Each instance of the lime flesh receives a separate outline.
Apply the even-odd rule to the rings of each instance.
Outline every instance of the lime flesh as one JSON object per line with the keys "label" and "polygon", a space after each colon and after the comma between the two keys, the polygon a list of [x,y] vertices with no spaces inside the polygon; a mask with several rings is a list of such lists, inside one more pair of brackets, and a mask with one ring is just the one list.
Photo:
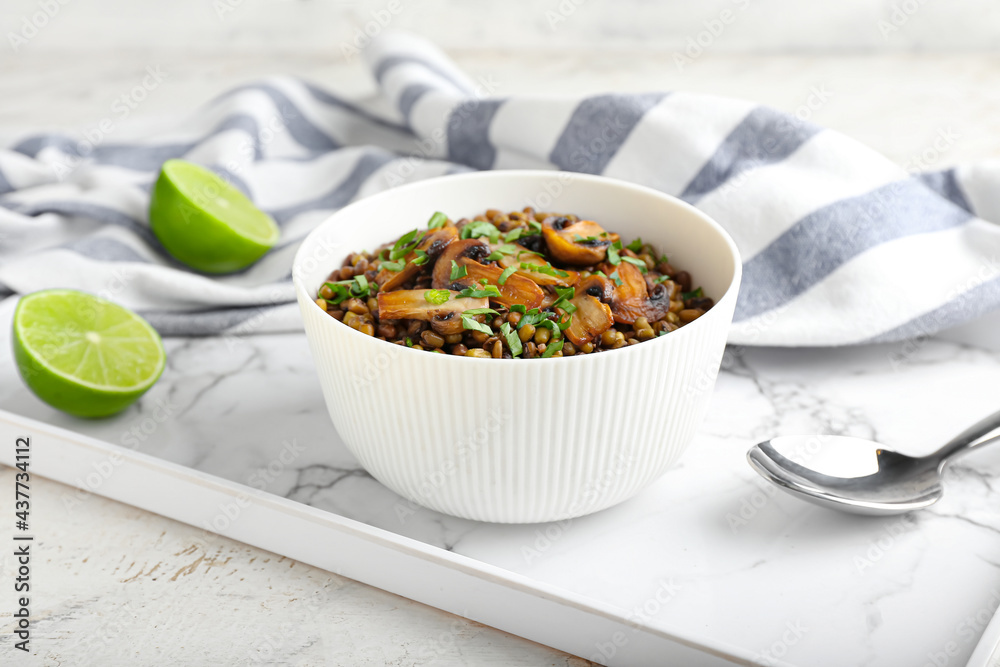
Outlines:
{"label": "lime flesh", "polygon": [[199,271],[216,274],[229,273],[243,269],[255,262],[271,248],[279,237],[278,227],[270,217],[259,209],[241,192],[212,171],[193,163],[174,159],[164,163],[151,195],[149,214],[151,228],[166,250],[179,261]]}
{"label": "lime flesh", "polygon": [[23,380],[36,396],[57,409],[79,417],[104,417],[120,412],[136,400],[154,384],[164,369],[166,357],[159,335],[144,319],[127,309],[93,295],[73,290],[45,290],[22,297],[14,313],[12,338],[16,363]]}

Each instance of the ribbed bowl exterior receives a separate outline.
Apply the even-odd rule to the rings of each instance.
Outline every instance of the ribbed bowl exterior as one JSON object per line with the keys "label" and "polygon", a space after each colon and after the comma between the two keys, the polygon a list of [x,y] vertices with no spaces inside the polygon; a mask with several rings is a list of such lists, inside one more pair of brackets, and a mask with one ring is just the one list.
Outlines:
{"label": "ribbed bowl exterior", "polygon": [[732,317],[740,274],[736,268],[730,295],[694,323],[666,336],[610,352],[552,359],[496,360],[446,356],[394,345],[359,333],[328,316],[314,302],[302,279],[295,282],[309,344],[331,417],[341,438],[367,471],[392,490],[415,503],[448,514],[476,520],[517,523],[561,520],[595,512],[630,498],[671,468],[691,441],[707,410]]}

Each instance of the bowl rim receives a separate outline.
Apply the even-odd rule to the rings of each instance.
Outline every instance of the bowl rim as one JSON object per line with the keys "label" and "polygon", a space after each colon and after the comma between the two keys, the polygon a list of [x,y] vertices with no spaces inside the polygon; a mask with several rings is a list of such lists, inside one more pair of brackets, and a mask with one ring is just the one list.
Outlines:
{"label": "bowl rim", "polygon": [[[550,179],[566,173],[573,179],[619,188],[637,194],[652,195],[688,211],[718,234],[729,249],[734,266],[733,274],[725,291],[714,307],[701,317],[670,333],[642,343],[608,351],[623,354],[644,346],[665,344],[669,341],[698,334],[689,329],[699,330],[708,326],[707,322],[717,319],[725,308],[717,309],[718,304],[733,302],[737,299],[743,271],[742,258],[733,238],[718,222],[702,211],[681,199],[650,187],[610,177],[559,170],[531,169],[498,169],[437,176],[391,188],[354,201],[332,213],[312,229],[301,242],[292,263],[292,281],[297,295],[309,302],[309,307],[320,309],[306,289],[298,271],[305,249],[312,239],[340,215],[371,200],[417,189],[442,180],[457,181],[516,177]],[[338,323],[343,327],[342,334],[355,335],[371,342],[395,346],[403,353],[423,354],[423,357],[448,359],[447,363],[489,363],[497,360],[446,354],[427,354],[428,350],[413,350],[406,346],[377,339],[345,326],[331,318],[329,324]],[[564,357],[505,359],[502,365],[492,364],[498,367],[510,367],[515,364],[555,362],[566,363],[576,360],[581,364],[587,359],[598,359],[606,356],[586,354]],[[651,351],[651,347],[645,347],[646,352]]]}

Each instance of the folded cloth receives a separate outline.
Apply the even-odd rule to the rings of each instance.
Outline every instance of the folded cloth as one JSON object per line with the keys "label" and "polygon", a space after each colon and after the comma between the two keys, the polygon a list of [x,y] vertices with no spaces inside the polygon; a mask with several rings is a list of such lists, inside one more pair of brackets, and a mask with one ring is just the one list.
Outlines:
{"label": "folded cloth", "polygon": [[[690,202],[721,223],[734,237],[744,257],[744,278],[731,335],[732,343],[785,346],[822,346],[898,340],[925,335],[974,319],[1000,306],[1000,163],[914,175],[846,136],[749,102],[685,93],[610,94],[579,98],[532,96],[497,97],[491,79],[470,80],[433,46],[413,36],[398,34],[380,37],[364,52],[381,94],[369,102],[352,102],[296,78],[275,78],[224,93],[173,131],[131,142],[88,142],[53,133],[27,136],[0,153],[0,297],[66,285],[102,295],[142,312],[164,335],[219,335],[296,330],[300,326],[290,279],[291,260],[302,238],[328,214],[354,200],[399,184],[462,171],[508,168],[541,168],[600,174],[649,186]],[[150,188],[164,159],[181,157],[207,165],[238,186],[281,226],[281,240],[261,261],[239,274],[214,278],[190,271],[168,257],[149,229],[146,212]]]}

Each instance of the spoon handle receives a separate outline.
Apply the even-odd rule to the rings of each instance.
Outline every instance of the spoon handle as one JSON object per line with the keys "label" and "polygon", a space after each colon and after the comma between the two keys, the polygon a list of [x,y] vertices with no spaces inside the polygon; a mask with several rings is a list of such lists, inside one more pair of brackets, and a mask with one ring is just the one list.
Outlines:
{"label": "spoon handle", "polygon": [[998,441],[998,437],[982,441],[979,439],[991,432],[1000,428],[1000,411],[977,422],[956,436],[929,457],[938,459],[942,463],[954,456],[985,444]]}

